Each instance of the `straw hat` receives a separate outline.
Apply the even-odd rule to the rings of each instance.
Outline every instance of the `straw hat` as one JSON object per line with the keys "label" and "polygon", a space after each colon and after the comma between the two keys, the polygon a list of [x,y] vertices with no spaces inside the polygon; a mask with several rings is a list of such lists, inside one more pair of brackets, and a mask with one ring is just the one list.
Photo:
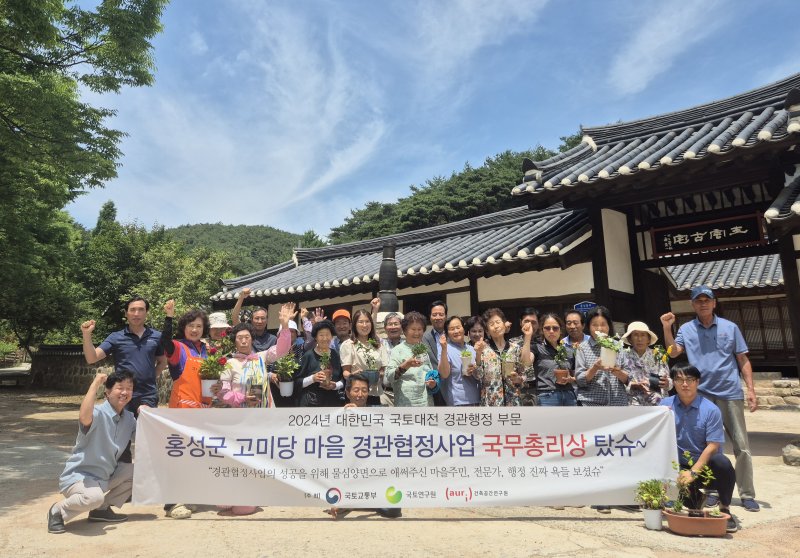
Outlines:
{"label": "straw hat", "polygon": [[634,332],[644,332],[649,334],[650,338],[648,345],[654,345],[658,339],[657,335],[649,329],[646,323],[638,321],[630,323],[625,334],[621,337],[621,341],[626,344],[630,345],[629,336]]}

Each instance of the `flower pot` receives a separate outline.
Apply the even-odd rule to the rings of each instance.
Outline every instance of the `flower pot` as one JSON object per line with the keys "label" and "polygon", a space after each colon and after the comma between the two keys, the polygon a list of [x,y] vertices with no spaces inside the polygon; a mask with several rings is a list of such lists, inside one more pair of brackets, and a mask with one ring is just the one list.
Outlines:
{"label": "flower pot", "polygon": [[328,368],[324,369],[321,369],[320,372],[324,373],[326,381],[331,381],[332,379],[332,369]]}
{"label": "flower pot", "polygon": [[611,349],[605,347],[601,347],[600,358],[601,363],[604,368],[612,368],[616,365],[618,352]]}
{"label": "flower pot", "polygon": [[368,381],[370,386],[374,386],[378,383],[380,375],[379,376],[379,371],[371,370],[366,371],[362,371],[360,374],[365,377]]}
{"label": "flower pot", "polygon": [[467,376],[473,375],[468,370],[472,363],[472,355],[468,356],[461,356],[461,367],[462,375]]}
{"label": "flower pot", "polygon": [[555,375],[556,383],[561,384],[566,382],[570,375],[570,371],[565,369],[557,369],[554,371]]}
{"label": "flower pot", "polygon": [[201,379],[201,393],[202,397],[207,397],[211,398],[215,396],[211,390],[211,387],[219,381],[216,379]]}
{"label": "flower pot", "polygon": [[502,372],[503,376],[507,377],[516,371],[516,362],[511,362],[503,361],[501,364]]}
{"label": "flower pot", "polygon": [[677,513],[667,510],[663,512],[667,519],[668,527],[673,533],[690,536],[708,536],[721,537],[726,535],[726,529],[727,521],[730,516],[723,513],[718,517],[709,516],[708,512],[704,512],[703,517],[689,517],[688,514],[681,513]]}
{"label": "flower pot", "polygon": [[279,387],[281,396],[288,397],[292,395],[293,393],[294,382],[290,381],[279,381]]}
{"label": "flower pot", "polygon": [[645,525],[647,529],[652,530],[662,530],[662,509],[655,510],[649,509],[644,509],[643,512]]}

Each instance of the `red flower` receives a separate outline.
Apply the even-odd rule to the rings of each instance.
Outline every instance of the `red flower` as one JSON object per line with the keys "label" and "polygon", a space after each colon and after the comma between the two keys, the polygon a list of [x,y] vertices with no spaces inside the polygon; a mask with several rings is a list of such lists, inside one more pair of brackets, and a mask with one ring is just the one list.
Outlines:
{"label": "red flower", "polygon": [[213,355],[217,353],[217,349],[213,347],[211,347],[208,352],[209,352],[210,355]]}
{"label": "red flower", "polygon": [[222,358],[219,358],[218,362],[220,365],[224,365],[227,363],[227,359],[224,357],[220,357]]}
{"label": "red flower", "polygon": [[228,330],[223,330],[225,331],[221,332],[221,337],[226,337],[228,333]]}

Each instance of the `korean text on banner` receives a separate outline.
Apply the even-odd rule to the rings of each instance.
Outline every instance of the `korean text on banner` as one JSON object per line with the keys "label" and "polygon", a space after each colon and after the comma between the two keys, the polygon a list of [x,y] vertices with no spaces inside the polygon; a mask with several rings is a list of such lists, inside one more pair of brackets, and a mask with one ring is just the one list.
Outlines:
{"label": "korean text on banner", "polygon": [[677,457],[674,421],[667,407],[580,407],[576,408],[504,407],[467,410],[442,408],[290,409],[143,409],[138,419],[133,501],[140,504],[187,502],[198,504],[370,507],[439,507],[537,505],[632,504],[638,480],[674,478],[672,463]]}

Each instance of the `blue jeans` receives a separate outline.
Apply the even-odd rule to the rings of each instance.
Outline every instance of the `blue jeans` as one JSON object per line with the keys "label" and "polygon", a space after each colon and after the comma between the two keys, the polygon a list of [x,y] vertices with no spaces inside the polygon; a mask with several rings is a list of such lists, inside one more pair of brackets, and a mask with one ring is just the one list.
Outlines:
{"label": "blue jeans", "polygon": [[577,402],[575,394],[573,390],[553,390],[555,391],[541,392],[538,394],[539,404],[541,406],[576,406]]}

